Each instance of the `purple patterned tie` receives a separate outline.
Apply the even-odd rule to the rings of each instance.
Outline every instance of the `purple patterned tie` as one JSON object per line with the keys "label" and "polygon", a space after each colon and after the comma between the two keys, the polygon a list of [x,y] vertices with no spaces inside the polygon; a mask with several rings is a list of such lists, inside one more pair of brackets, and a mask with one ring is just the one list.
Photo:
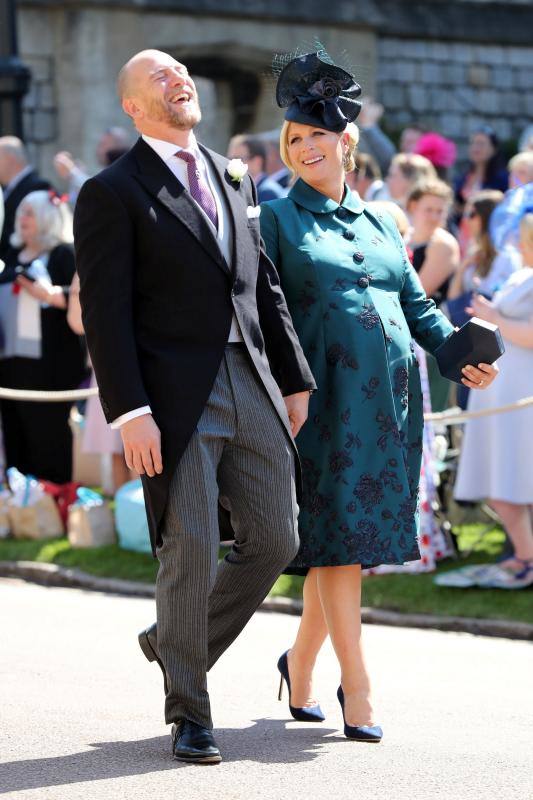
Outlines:
{"label": "purple patterned tie", "polygon": [[180,150],[175,155],[185,161],[187,165],[187,169],[190,193],[193,198],[203,210],[218,231],[218,220],[215,200],[208,184],[197,165],[195,156],[191,153],[185,150]]}

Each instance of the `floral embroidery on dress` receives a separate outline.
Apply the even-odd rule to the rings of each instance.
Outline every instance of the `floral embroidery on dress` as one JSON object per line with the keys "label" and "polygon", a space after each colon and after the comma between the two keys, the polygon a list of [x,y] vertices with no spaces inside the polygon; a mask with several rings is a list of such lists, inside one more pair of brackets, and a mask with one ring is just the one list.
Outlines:
{"label": "floral embroidery on dress", "polygon": [[379,409],[376,415],[376,422],[378,423],[379,429],[384,433],[377,439],[377,445],[381,450],[385,451],[388,441],[389,434],[392,434],[393,443],[396,445],[401,446],[405,437],[405,432],[399,430],[398,426],[391,416],[386,414],[380,409]]}
{"label": "floral embroidery on dress", "polygon": [[363,309],[360,313],[356,315],[356,318],[360,324],[362,324],[363,328],[368,331],[380,324],[380,317],[373,304],[368,305],[364,303]]}
{"label": "floral embroidery on dress", "polygon": [[373,399],[377,393],[377,389],[380,383],[378,376],[374,376],[369,379],[368,386],[364,383],[361,387],[361,391],[366,395],[362,402]]}
{"label": "floral embroidery on dress", "polygon": [[345,292],[349,286],[353,286],[357,285],[357,281],[353,280],[349,280],[346,278],[337,278],[334,283],[330,288],[331,291],[341,292]]}
{"label": "floral embroidery on dress", "polygon": [[304,316],[308,317],[310,315],[309,310],[317,301],[316,298],[304,289],[302,288],[300,291],[299,296],[297,302]]}
{"label": "floral embroidery on dress", "polygon": [[407,368],[403,366],[400,366],[395,369],[393,377],[393,395],[400,397],[400,402],[403,408],[407,408],[408,404],[408,372]]}
{"label": "floral embroidery on dress", "polygon": [[351,410],[348,406],[341,414],[340,417],[341,421],[344,425],[348,425],[350,421],[351,414]]}
{"label": "floral embroidery on dress", "polygon": [[321,470],[316,467],[313,460],[305,457],[302,461],[302,485],[303,502],[311,515],[318,517],[329,507],[332,501],[332,497],[323,495],[318,491],[318,487],[321,475]]}
{"label": "floral embroidery on dress", "polygon": [[362,443],[358,435],[351,432],[347,434],[346,443],[345,441],[344,447],[347,451],[353,448],[359,449],[362,447]]}
{"label": "floral embroidery on dress", "polygon": [[319,441],[326,442],[326,441],[330,441],[332,437],[331,431],[328,425],[324,423],[321,427],[321,431],[319,435]]}
{"label": "floral embroidery on dress", "polygon": [[362,505],[365,513],[370,514],[374,509],[378,505],[382,502],[384,498],[383,487],[381,481],[376,479],[368,473],[364,473],[354,488],[353,493]]}
{"label": "floral embroidery on dress", "polygon": [[336,474],[341,472],[347,468],[353,465],[353,461],[345,450],[337,450],[329,454],[329,463],[331,472]]}
{"label": "floral embroidery on dress", "polygon": [[340,364],[343,369],[350,368],[354,370],[358,370],[359,366],[357,361],[342,344],[336,343],[328,348],[326,356],[328,364],[335,366],[335,365]]}

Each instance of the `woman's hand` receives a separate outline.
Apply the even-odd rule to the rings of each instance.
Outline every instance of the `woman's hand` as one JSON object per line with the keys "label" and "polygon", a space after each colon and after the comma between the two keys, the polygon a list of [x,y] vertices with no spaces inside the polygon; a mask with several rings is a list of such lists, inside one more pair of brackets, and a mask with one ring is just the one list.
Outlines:
{"label": "woman's hand", "polygon": [[472,305],[465,310],[472,316],[475,316],[490,323],[497,324],[498,316],[499,316],[496,308],[494,304],[481,295],[474,295],[472,299]]}
{"label": "woman's hand", "polygon": [[464,385],[472,389],[486,389],[493,381],[499,373],[499,369],[495,364],[491,365],[481,363],[476,367],[469,365],[465,366],[462,370],[463,375],[462,382]]}
{"label": "woman's hand", "polygon": [[66,301],[61,287],[57,286],[48,286],[38,281],[32,281],[20,274],[16,280],[18,285],[35,299],[42,303],[62,309],[66,309]]}

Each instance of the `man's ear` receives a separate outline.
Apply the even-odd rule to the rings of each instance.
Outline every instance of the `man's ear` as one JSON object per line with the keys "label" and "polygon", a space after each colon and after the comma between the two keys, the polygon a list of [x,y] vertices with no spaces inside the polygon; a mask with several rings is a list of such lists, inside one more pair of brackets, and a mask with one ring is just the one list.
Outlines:
{"label": "man's ear", "polygon": [[138,106],[133,98],[124,98],[122,102],[122,107],[125,113],[133,119],[136,120],[141,118],[145,114],[139,106]]}

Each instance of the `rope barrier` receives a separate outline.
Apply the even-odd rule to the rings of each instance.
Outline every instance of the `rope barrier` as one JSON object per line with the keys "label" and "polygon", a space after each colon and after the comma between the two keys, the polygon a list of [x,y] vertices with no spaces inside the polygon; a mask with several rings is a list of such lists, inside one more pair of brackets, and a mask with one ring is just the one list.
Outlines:
{"label": "rope barrier", "polygon": [[0,387],[0,398],[3,399],[24,401],[45,402],[74,402],[98,395],[98,388],[94,387],[85,389],[54,391],[26,390],[15,389]]}
{"label": "rope barrier", "polygon": [[533,396],[520,399],[513,403],[493,408],[483,409],[472,411],[462,412],[456,407],[443,412],[436,412],[423,415],[425,421],[439,422],[446,425],[459,424],[470,419],[480,418],[484,416],[495,415],[523,409],[533,405]]}
{"label": "rope barrier", "polygon": [[[523,409],[533,405],[533,396],[520,399],[513,403],[493,408],[462,412],[458,407],[452,408],[442,412],[436,412],[424,414],[424,420],[447,425],[456,425],[468,420],[491,415],[495,415]],[[98,389],[94,387],[85,389],[58,391],[21,390],[0,387],[0,399],[41,402],[74,402],[98,395]]]}

